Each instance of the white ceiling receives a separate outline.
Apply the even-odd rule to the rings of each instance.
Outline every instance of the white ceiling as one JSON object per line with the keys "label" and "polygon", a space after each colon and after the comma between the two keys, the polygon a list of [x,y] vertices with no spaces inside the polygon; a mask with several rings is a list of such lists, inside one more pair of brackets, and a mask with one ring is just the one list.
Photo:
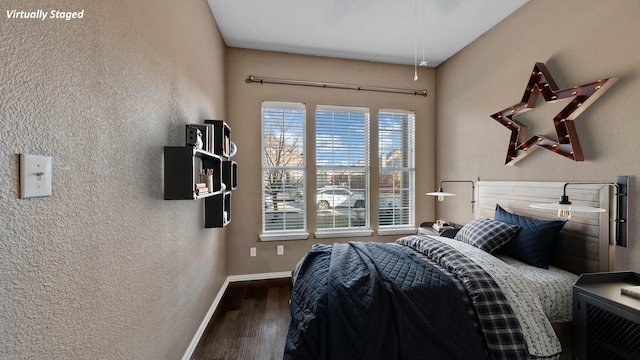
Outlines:
{"label": "white ceiling", "polygon": [[423,60],[423,51],[429,67],[435,67],[456,53],[527,2],[527,0],[207,0],[226,44],[231,47],[265,50],[402,64],[414,64],[416,51],[418,63]]}

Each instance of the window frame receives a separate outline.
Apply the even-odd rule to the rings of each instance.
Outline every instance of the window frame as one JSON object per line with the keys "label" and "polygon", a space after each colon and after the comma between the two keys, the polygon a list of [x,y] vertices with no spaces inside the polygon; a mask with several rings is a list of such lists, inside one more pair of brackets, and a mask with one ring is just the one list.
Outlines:
{"label": "window frame", "polygon": [[[371,108],[363,106],[315,105],[314,118],[310,123],[306,104],[301,102],[263,101],[261,108],[261,192],[262,216],[261,233],[259,237],[261,241],[304,240],[308,239],[310,234],[309,225],[311,220],[308,216],[315,216],[313,235],[319,239],[328,238],[370,236],[376,231],[378,235],[410,234],[416,232],[415,211],[416,198],[415,187],[416,170],[415,165],[415,112],[401,109],[377,109],[377,129],[372,129]],[[364,144],[365,153],[362,160],[363,179],[358,184],[364,183],[364,226],[337,227],[335,222],[331,228],[318,228],[319,221],[317,203],[318,193],[321,189],[318,173],[330,168],[352,171],[354,166],[327,166],[318,164],[318,113],[323,111],[340,112],[357,112],[365,115]],[[303,165],[291,167],[284,166],[280,168],[292,168],[302,173],[303,179],[301,190],[305,207],[302,212],[302,229],[282,230],[268,230],[265,217],[266,185],[265,171],[274,167],[265,166],[265,141],[266,137],[264,111],[270,108],[302,111],[301,138],[303,143],[301,153]],[[407,134],[407,147],[412,152],[408,156],[409,165],[383,169],[381,165],[381,135],[385,131],[381,128],[380,115],[387,113],[411,116],[407,131],[413,133]],[[384,171],[401,171],[409,173],[409,186],[403,190],[410,190],[409,200],[404,207],[409,209],[407,223],[383,225],[380,216],[380,198],[383,190],[381,186]],[[313,154],[315,164],[308,166],[306,153]],[[376,173],[372,173],[371,161],[379,161]],[[377,193],[372,193],[371,184],[374,180],[378,183]],[[315,189],[309,189],[309,179],[315,179]],[[348,191],[354,191],[350,186],[336,186],[336,188],[343,188]],[[315,128],[307,134],[309,123]],[[378,154],[372,154],[371,150],[377,148]],[[310,144],[307,137],[313,137]],[[371,217],[377,215],[377,222]],[[373,141],[376,141],[378,146],[374,147]],[[352,184],[350,176],[348,184]],[[372,206],[377,206],[374,212]],[[353,207],[349,203],[348,208]]]}
{"label": "window frame", "polygon": [[[378,182],[378,227],[377,231],[379,235],[410,234],[416,232],[415,213],[416,196],[415,187],[415,112],[398,109],[378,109],[378,126],[377,130],[378,144],[378,154],[379,166],[377,178]],[[389,173],[400,172],[403,174],[402,179],[409,183],[404,187],[399,188],[401,192],[408,190],[408,199],[401,204],[401,208],[409,210],[406,216],[407,221],[396,225],[394,216],[394,223],[388,225],[382,224],[382,210],[380,200],[384,195],[383,191],[388,190],[381,188],[380,183],[385,176],[384,172]],[[381,114],[388,114],[393,117],[398,116],[404,116],[406,119],[406,123],[402,125],[403,133],[399,136],[402,136],[406,146],[403,150],[403,158],[406,162],[406,166],[383,166],[381,156],[384,149],[382,149],[381,142],[386,140],[384,136],[380,135],[389,130],[382,129]],[[391,188],[394,194],[393,198],[395,202],[395,182],[393,182]]]}
{"label": "window frame", "polygon": [[[362,178],[364,189],[357,190],[364,190],[364,208],[363,212],[364,226],[352,226],[351,220],[352,212],[358,217],[358,210],[351,210],[351,206],[348,206],[347,216],[349,217],[348,226],[344,227],[336,227],[335,217],[332,219],[333,227],[320,228],[318,225],[319,221],[319,211],[316,212],[316,228],[314,234],[315,238],[355,237],[360,236],[370,236],[374,233],[371,227],[371,190],[370,186],[371,176],[371,166],[370,162],[371,146],[371,113],[369,107],[357,106],[346,106],[317,104],[315,110],[315,129],[314,133],[315,155],[315,173],[312,175],[316,178],[315,197],[314,202],[317,210],[317,194],[325,187],[318,182],[319,174],[326,170],[335,175],[335,171],[348,173],[350,180],[352,170],[361,168],[363,173]],[[344,114],[348,117],[353,113],[364,115],[364,133],[362,166],[358,167],[350,165],[320,165],[318,151],[320,147],[318,144],[319,135],[318,137],[318,114],[325,112]],[[352,192],[357,192],[351,186],[351,180],[348,187],[332,184],[336,188],[343,188]]]}
{"label": "window frame", "polygon": [[[307,186],[308,172],[306,161],[306,149],[308,148],[306,136],[307,120],[306,104],[297,102],[263,101],[261,107],[261,177],[261,219],[262,217],[260,240],[265,241],[294,240],[303,240],[308,239],[309,235],[308,228],[308,215]],[[280,230],[268,230],[266,214],[268,207],[265,195],[267,191],[265,177],[265,172],[274,170],[293,171],[298,171],[302,173],[302,185],[301,193],[303,206],[302,213],[302,229]],[[265,114],[265,109],[276,109],[286,111],[302,111],[302,117],[301,129],[302,151],[300,155],[302,159],[302,166],[277,166],[266,165],[265,160],[266,147]]]}

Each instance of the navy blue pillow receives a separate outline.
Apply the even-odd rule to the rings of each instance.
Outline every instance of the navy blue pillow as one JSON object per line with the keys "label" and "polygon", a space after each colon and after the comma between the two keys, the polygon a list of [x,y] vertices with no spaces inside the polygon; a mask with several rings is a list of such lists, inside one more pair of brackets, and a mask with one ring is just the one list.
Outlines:
{"label": "navy blue pillow", "polygon": [[552,257],[554,246],[559,232],[566,222],[559,220],[542,220],[530,218],[510,213],[502,208],[497,203],[494,215],[495,220],[519,226],[520,230],[515,235],[512,239],[501,247],[500,252],[504,254],[534,266],[541,268],[547,269]]}

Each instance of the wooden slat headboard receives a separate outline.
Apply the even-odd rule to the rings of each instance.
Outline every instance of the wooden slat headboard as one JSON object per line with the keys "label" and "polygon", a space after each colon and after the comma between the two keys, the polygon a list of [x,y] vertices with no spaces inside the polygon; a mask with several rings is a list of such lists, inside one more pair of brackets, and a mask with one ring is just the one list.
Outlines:
{"label": "wooden slat headboard", "polygon": [[[609,219],[609,211],[600,213],[573,212],[571,218],[565,225],[559,235],[551,264],[577,274],[592,272],[608,271],[613,268],[613,254],[609,240],[611,231]],[[505,210],[520,215],[540,219],[557,219],[555,212],[546,210],[531,208],[529,204],[534,203],[557,202],[562,194],[564,182],[531,182],[509,181],[478,181],[478,208],[477,217],[493,218],[496,204],[500,204]],[[586,205],[609,209],[610,193],[610,187],[599,185],[573,185],[566,190],[572,203],[578,205]]]}

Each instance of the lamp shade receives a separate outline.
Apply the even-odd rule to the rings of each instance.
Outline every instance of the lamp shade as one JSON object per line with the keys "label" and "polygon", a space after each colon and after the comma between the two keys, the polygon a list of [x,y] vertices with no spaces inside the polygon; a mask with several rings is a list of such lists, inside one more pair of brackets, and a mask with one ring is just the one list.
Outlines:
{"label": "lamp shade", "polygon": [[442,188],[439,188],[437,192],[430,192],[425,194],[425,195],[432,196],[437,196],[437,198],[439,201],[443,201],[444,199],[444,197],[452,196],[456,196],[456,194],[452,193],[444,192]]}
{"label": "lamp shade", "polygon": [[530,207],[534,208],[550,210],[565,210],[581,212],[605,212],[605,209],[587,206],[576,205],[568,204],[570,205],[565,204],[551,203],[537,203],[535,204],[530,204]]}
{"label": "lamp shade", "polygon": [[550,210],[557,210],[557,216],[562,219],[569,220],[571,217],[571,211],[580,212],[593,212],[591,213],[600,212],[605,212],[605,209],[587,206],[575,205],[570,204],[552,203],[540,203],[536,204],[530,204],[530,207],[534,208]]}
{"label": "lamp shade", "polygon": [[438,201],[444,201],[445,197],[457,196],[455,193],[444,192],[442,185],[444,183],[470,183],[472,188],[471,191],[471,198],[472,214],[474,211],[475,195],[474,197],[475,184],[473,181],[467,180],[442,180],[440,184],[438,191],[434,192],[425,193],[425,195],[430,196],[436,196]]}

